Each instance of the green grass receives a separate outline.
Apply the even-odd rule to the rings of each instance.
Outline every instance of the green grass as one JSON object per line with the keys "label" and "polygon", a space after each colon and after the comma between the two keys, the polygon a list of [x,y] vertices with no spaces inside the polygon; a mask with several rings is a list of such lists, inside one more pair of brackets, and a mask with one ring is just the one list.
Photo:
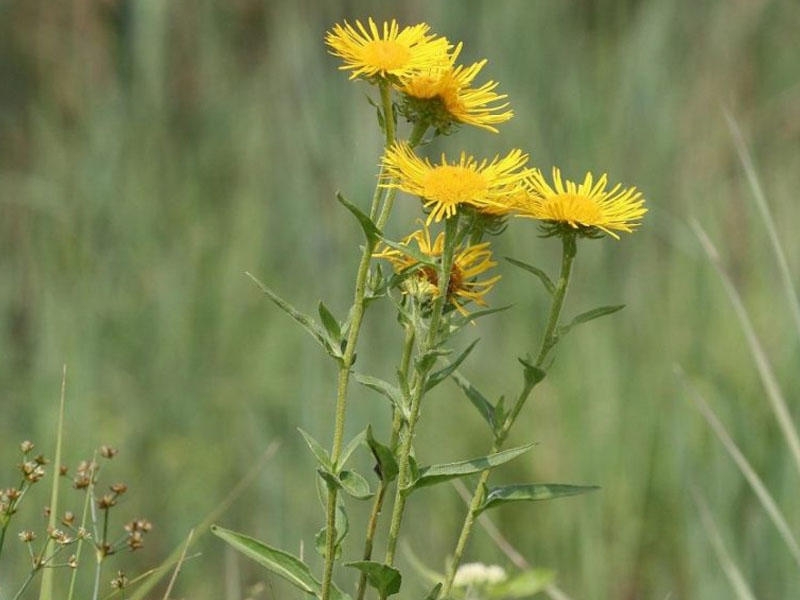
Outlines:
{"label": "green grass", "polygon": [[[323,33],[336,20],[369,16],[427,22],[439,33],[465,42],[464,60],[490,59],[485,71],[510,97],[516,116],[497,136],[465,130],[434,147],[490,155],[518,144],[546,171],[555,162],[572,177],[590,169],[643,189],[651,210],[639,232],[620,241],[581,242],[565,315],[603,304],[627,303],[624,312],[575,330],[560,348],[554,369],[524,413],[509,445],[535,438],[539,443],[529,460],[507,466],[498,479],[597,483],[601,493],[496,512],[495,521],[530,563],[558,570],[560,587],[573,598],[728,598],[733,595],[690,490],[701,492],[730,556],[756,598],[787,598],[800,586],[800,573],[757,498],[688,398],[672,370],[679,363],[715,411],[798,532],[798,476],[724,288],[687,223],[694,217],[709,234],[749,313],[796,423],[800,345],[771,243],[780,238],[794,281],[798,281],[800,156],[800,76],[795,65],[800,8],[791,0],[755,3],[635,1],[410,3],[397,8],[376,2],[119,3],[61,2],[58,9],[32,0],[0,4],[0,256],[0,486],[11,485],[17,443],[26,437],[53,449],[62,363],[68,364],[64,458],[71,465],[103,442],[121,448],[114,472],[131,485],[126,507],[149,517],[157,525],[139,559],[142,569],[163,559],[224,496],[274,439],[283,444],[260,478],[220,522],[295,552],[303,541],[307,558],[322,520],[312,481],[314,464],[295,426],[329,442],[336,374],[332,364],[243,274],[248,270],[299,307],[311,311],[321,297],[340,314],[348,304],[361,232],[333,198],[337,189],[364,206],[372,189],[380,145],[364,86],[348,82],[322,44]],[[497,394],[517,388],[514,355],[535,349],[546,299],[534,279],[505,264],[494,302],[516,307],[478,326],[481,342],[466,365],[475,383]],[[419,455],[456,460],[486,451],[479,418],[453,385],[443,385],[428,404],[418,439]],[[441,572],[443,555],[453,547],[464,505],[452,488],[422,491],[411,505],[405,538],[419,557]],[[232,567],[219,540],[199,539],[202,556],[185,563],[172,594],[192,598],[229,598],[235,570],[248,585],[264,574],[249,564]],[[556,271],[555,245],[537,238],[531,223],[513,223],[496,251]],[[724,115],[727,109],[742,129],[777,230],[772,236],[765,227]],[[397,335],[386,310],[368,314],[363,344],[396,348]],[[351,410],[360,417],[386,421],[386,403],[368,390],[353,386]],[[480,531],[467,549],[467,560],[506,560]],[[393,228],[399,234],[418,212],[415,201],[399,198]],[[391,364],[373,350],[358,360],[389,376]],[[435,526],[422,500],[443,504]],[[269,589],[294,597],[275,580]],[[430,424],[447,422],[445,436]],[[354,533],[366,516],[355,515]]]}

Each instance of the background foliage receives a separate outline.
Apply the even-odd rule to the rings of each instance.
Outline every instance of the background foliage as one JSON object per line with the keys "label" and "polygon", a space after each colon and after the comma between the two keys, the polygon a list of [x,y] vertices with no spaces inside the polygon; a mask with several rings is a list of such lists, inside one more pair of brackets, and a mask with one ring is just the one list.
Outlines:
{"label": "background foliage", "polygon": [[[532,564],[558,569],[560,587],[576,598],[729,598],[730,594],[688,491],[694,486],[706,497],[729,549],[759,598],[786,598],[800,586],[800,574],[759,504],[672,374],[676,363],[698,384],[799,531],[798,480],[723,288],[686,223],[696,217],[715,240],[753,318],[797,419],[798,346],[765,233],[722,112],[728,110],[745,132],[793,271],[799,273],[800,71],[797,66],[800,7],[795,1],[611,0],[464,2],[270,1],[5,0],[0,9],[0,485],[11,485],[17,442],[31,437],[46,451],[53,443],[61,364],[68,364],[66,451],[71,465],[104,442],[122,449],[113,472],[131,485],[125,510],[145,514],[156,524],[140,566],[156,563],[219,501],[274,439],[281,450],[221,522],[288,549],[310,548],[322,515],[312,483],[313,463],[294,427],[328,439],[333,409],[334,367],[302,332],[264,298],[242,272],[249,270],[309,312],[321,298],[341,311],[347,305],[361,233],[333,198],[338,188],[365,205],[374,180],[380,144],[365,85],[349,84],[323,46],[322,35],[333,22],[369,16],[429,23],[437,33],[465,43],[463,60],[491,59],[485,71],[510,97],[517,116],[497,136],[465,130],[434,148],[488,155],[521,145],[545,171],[555,162],[574,177],[590,169],[643,189],[651,209],[640,232],[621,241],[582,242],[565,315],[601,304],[627,303],[626,311],[577,330],[561,345],[555,368],[524,415],[516,437],[540,441],[531,457],[500,471],[506,482],[533,480],[601,484],[601,494],[499,511],[493,516]],[[516,389],[514,357],[534,347],[545,298],[533,280],[506,264],[493,302],[516,307],[467,333],[482,338],[467,367],[476,383],[499,394]],[[489,443],[477,415],[453,386],[442,386],[427,407],[418,453],[445,461],[484,453]],[[414,552],[436,570],[453,545],[464,506],[451,488],[442,486],[414,497],[405,538]],[[265,573],[238,561],[216,540],[206,538],[179,578],[179,596],[238,599]],[[369,313],[360,361],[388,376],[397,339],[388,311]],[[555,243],[537,238],[530,223],[513,223],[497,251],[555,270]],[[374,393],[353,387],[351,425],[373,418],[386,430],[387,407]],[[468,560],[505,561],[480,532],[467,551]],[[402,233],[417,213],[417,202],[400,199],[394,226]],[[295,597],[279,582],[267,580],[277,597]]]}

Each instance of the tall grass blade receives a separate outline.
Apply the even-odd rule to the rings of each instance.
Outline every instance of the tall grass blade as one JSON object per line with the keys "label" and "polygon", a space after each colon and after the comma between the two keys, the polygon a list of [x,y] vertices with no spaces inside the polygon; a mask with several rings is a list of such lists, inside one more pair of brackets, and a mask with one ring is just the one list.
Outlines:
{"label": "tall grass blade", "polygon": [[784,290],[787,297],[797,333],[800,341],[800,300],[792,279],[785,253],[777,232],[774,220],[755,169],[752,158],[738,124],[729,111],[725,110],[724,114],[738,154],[743,167],[755,201],[765,225],[778,265]]}
{"label": "tall grass blade", "polygon": [[789,447],[797,470],[800,475],[800,437],[793,421],[785,399],[763,348],[740,296],[727,273],[723,267],[717,250],[706,233],[697,221],[692,219],[690,224],[708,257],[720,277],[738,318],[766,392],[777,421]]}
{"label": "tall grass blade", "polygon": [[739,600],[756,600],[740,571],[731,557],[728,553],[721,535],[706,502],[698,490],[692,488],[692,497],[700,515],[701,521],[707,536],[713,547],[721,567]]}
{"label": "tall grass blade", "polygon": [[186,559],[186,554],[194,535],[194,529],[191,529],[188,535],[182,552],[176,565],[162,600],[168,600],[175,583],[178,575],[183,564]]}
{"label": "tall grass blade", "polygon": [[800,547],[780,509],[760,478],[741,451],[713,410],[696,389],[688,382],[682,369],[676,367],[676,373],[685,386],[690,397],[721,442],[757,496],[764,509],[788,547],[796,563],[800,567]]}
{"label": "tall grass blade", "polygon": [[[62,462],[62,448],[65,406],[66,364],[62,368],[62,377],[58,417],[55,452],[52,469],[53,479],[49,510],[48,526],[50,530],[55,529],[57,523],[59,487],[60,478],[59,469]],[[53,596],[53,585],[54,569],[43,569],[39,600],[51,600]],[[52,544],[52,540],[48,540],[45,555],[49,555],[49,550]]]}

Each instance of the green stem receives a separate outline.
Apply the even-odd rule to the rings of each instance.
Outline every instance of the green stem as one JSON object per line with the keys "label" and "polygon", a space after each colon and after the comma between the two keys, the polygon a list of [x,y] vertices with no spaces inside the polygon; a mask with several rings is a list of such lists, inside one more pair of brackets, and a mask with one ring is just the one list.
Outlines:
{"label": "green stem", "polygon": [[[372,559],[373,544],[378,522],[382,509],[389,483],[382,478],[379,484],[368,523],[365,539],[364,550],[362,558],[365,562]],[[403,377],[407,377],[412,352],[415,338],[415,329],[410,325],[406,325],[402,352],[399,370]],[[402,424],[402,412],[395,407],[393,411],[393,416],[390,446],[394,451]],[[363,600],[366,589],[367,575],[363,571],[360,576],[357,591],[357,600]]]}
{"label": "green stem", "polygon": [[[535,364],[536,368],[541,368],[558,340],[557,327],[566,294],[577,249],[575,235],[564,235],[562,239],[562,259],[560,275],[553,294],[547,325]],[[460,563],[480,507],[483,502],[490,471],[488,468],[481,473],[470,503],[452,559],[448,566],[442,598],[447,599],[451,591],[456,571]],[[490,454],[496,453],[501,450],[510,430],[536,384],[531,378],[526,377],[521,391],[511,411],[499,431],[495,432],[495,438]]]}
{"label": "green stem", "polygon": [[[337,470],[342,448],[347,402],[347,393],[352,365],[365,309],[365,295],[367,278],[374,248],[373,244],[366,240],[357,272],[350,324],[344,353],[338,373],[334,433],[331,455],[332,463]],[[335,522],[338,489],[329,483],[326,510],[326,549],[323,579],[321,587],[321,600],[329,600],[335,556],[336,535]],[[382,82],[380,86],[385,134],[385,148],[394,143],[395,135],[393,106],[391,100],[391,88],[388,82]],[[376,225],[381,230],[388,219],[395,191],[391,188],[386,195]],[[376,212],[381,194],[380,180],[372,202],[371,217]]]}
{"label": "green stem", "polygon": [[415,428],[419,415],[421,402],[433,361],[424,360],[427,354],[439,344],[441,320],[446,306],[458,227],[458,214],[446,220],[445,224],[443,253],[438,276],[439,292],[434,302],[425,340],[419,351],[419,359],[415,368],[414,379],[410,394],[410,403],[408,423],[401,433],[399,453],[399,472],[384,564],[391,565],[393,564],[407,496],[406,487],[409,483],[410,469],[410,458]]}

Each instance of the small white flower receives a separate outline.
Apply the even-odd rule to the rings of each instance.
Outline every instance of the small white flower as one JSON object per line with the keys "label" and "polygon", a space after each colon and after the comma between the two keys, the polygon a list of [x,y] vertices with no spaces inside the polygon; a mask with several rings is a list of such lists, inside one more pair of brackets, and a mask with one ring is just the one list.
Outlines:
{"label": "small white flower", "polygon": [[505,571],[502,567],[495,565],[485,565],[482,563],[467,563],[461,565],[456,572],[453,583],[454,587],[461,587],[489,585],[499,583],[507,579],[507,575]]}

